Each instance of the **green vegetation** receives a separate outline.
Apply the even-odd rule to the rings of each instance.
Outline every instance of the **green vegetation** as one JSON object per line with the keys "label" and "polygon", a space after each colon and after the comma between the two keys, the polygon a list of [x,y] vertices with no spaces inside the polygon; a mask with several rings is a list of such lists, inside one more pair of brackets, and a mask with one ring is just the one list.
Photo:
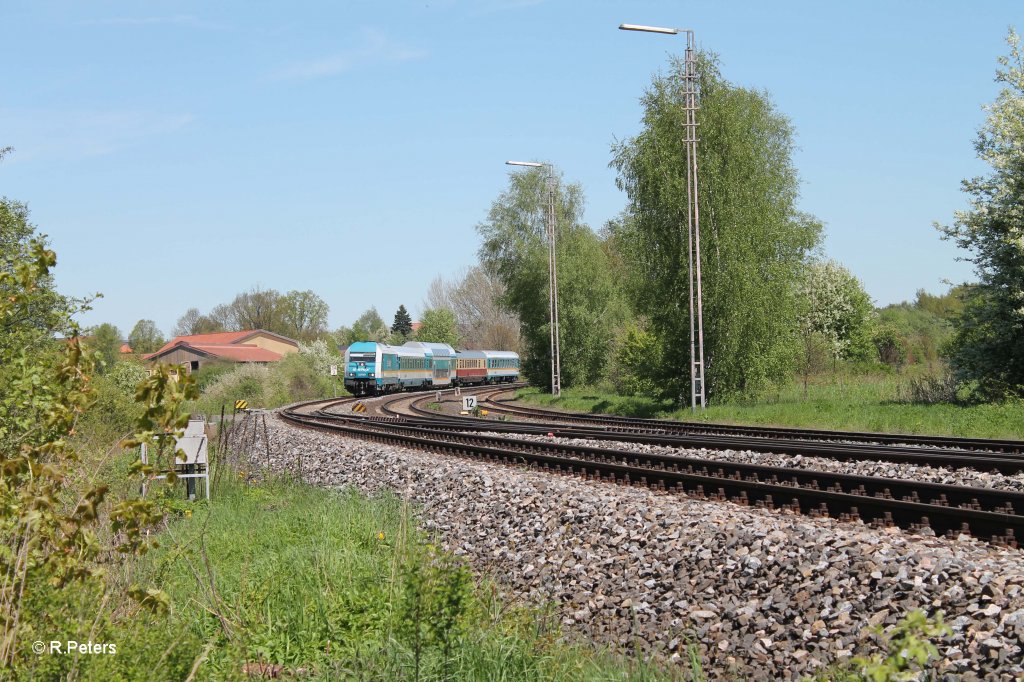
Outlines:
{"label": "green vegetation", "polygon": [[[714,55],[705,52],[698,56],[700,138],[698,153],[702,272],[710,286],[704,289],[705,350],[708,392],[723,397],[758,395],[793,373],[797,354],[798,289],[808,257],[821,238],[821,223],[796,209],[800,182],[793,162],[794,132],[789,120],[779,112],[766,92],[738,86],[724,79]],[[613,165],[619,172],[618,183],[631,200],[625,217],[611,226],[613,249],[621,256],[630,300],[661,348],[658,382],[666,397],[689,396],[690,331],[688,322],[687,153],[683,132],[686,99],[683,60],[672,58],[667,75],[658,75],[641,99],[644,113],[642,133],[615,146]]]}
{"label": "green vegetation", "polygon": [[564,390],[561,399],[556,399],[540,388],[523,389],[518,394],[527,402],[563,409],[595,413],[741,424],[973,437],[1024,439],[1024,403],[1017,401],[993,404],[915,404],[910,402],[912,378],[889,373],[873,374],[840,373],[812,379],[805,398],[802,382],[794,381],[771,395],[755,401],[741,401],[713,404],[698,418],[688,409],[679,409],[669,400],[639,395],[627,396],[587,387]]}
{"label": "green vegetation", "polygon": [[337,343],[344,347],[360,341],[370,341],[383,342],[387,341],[391,332],[380,316],[375,307],[371,307],[358,317],[350,327],[344,326],[338,328],[333,335]]}
{"label": "green vegetation", "polygon": [[951,363],[957,379],[970,384],[977,397],[990,400],[1011,396],[1024,397],[1024,258],[1024,217],[1020,211],[1024,200],[1024,147],[1020,142],[1024,135],[1024,57],[1019,36],[1011,29],[1008,36],[1009,54],[1000,58],[996,79],[1003,86],[995,102],[988,107],[989,115],[974,143],[978,156],[991,166],[991,174],[963,181],[963,188],[970,197],[970,210],[956,213],[953,226],[939,227],[945,236],[970,253],[965,259],[974,264],[980,282],[966,290],[963,313],[957,318],[955,335],[951,344]]}
{"label": "green vegetation", "polygon": [[483,239],[479,253],[482,266],[500,282],[503,289],[500,301],[520,319],[524,356],[521,371],[536,385],[550,385],[550,327],[548,285],[547,207],[549,190],[554,193],[559,289],[559,312],[561,332],[561,365],[563,385],[593,383],[603,375],[614,330],[626,312],[615,282],[608,253],[599,237],[582,221],[584,200],[582,188],[577,184],[564,185],[558,177],[548,179],[546,168],[510,174],[508,188],[493,202],[486,221],[476,226]]}
{"label": "green vegetation", "polygon": [[400,305],[395,314],[393,323],[391,327],[391,333],[403,336],[407,338],[412,334],[412,319],[404,304]]}
{"label": "green vegetation", "polygon": [[446,308],[426,309],[422,316],[421,326],[416,333],[416,339],[427,342],[446,343],[454,347],[458,344],[458,333],[454,313]]}
{"label": "green vegetation", "polygon": [[952,629],[943,622],[943,615],[940,610],[931,618],[922,610],[913,610],[888,631],[879,626],[871,629],[882,652],[866,656],[859,656],[832,666],[813,679],[832,682],[882,682],[923,679],[931,679],[927,674],[933,661],[939,658],[939,650],[933,640],[938,640],[953,633]]}
{"label": "green vegetation", "polygon": [[197,372],[197,383],[203,387],[201,397],[189,407],[193,412],[210,415],[219,414],[222,406],[230,406],[238,399],[246,399],[252,408],[271,408],[299,401],[333,397],[337,395],[347,395],[339,381],[329,375],[329,365],[334,364],[341,365],[341,358],[331,345],[321,339],[308,344],[300,344],[300,352],[287,355],[279,361],[264,366],[253,364],[214,365]]}
{"label": "green vegetation", "polygon": [[141,319],[134,326],[129,334],[127,341],[133,353],[141,355],[152,353],[159,349],[165,342],[162,334],[153,320]]}
{"label": "green vegetation", "polygon": [[273,332],[301,341],[309,341],[327,337],[328,304],[311,290],[301,291],[295,290],[282,294],[275,290],[265,290],[255,287],[250,290],[239,294],[229,303],[215,306],[209,314],[201,314],[197,308],[188,309],[178,321],[173,331],[174,336],[255,329],[262,329]]}
{"label": "green vegetation", "polygon": [[[198,504],[190,518],[178,517],[163,535],[164,545],[148,557],[141,571],[160,580],[176,608],[158,625],[165,635],[140,637],[135,626],[121,633],[138,664],[150,661],[151,679],[183,679],[200,651],[212,643],[203,668],[205,677],[238,680],[244,663],[279,665],[293,675],[305,670],[305,679],[451,679],[566,680],[661,679],[653,668],[562,643],[556,622],[542,612],[507,605],[488,582],[476,584],[464,565],[432,546],[413,527],[409,509],[393,496],[368,499],[355,493],[328,491],[284,480],[272,480],[256,485],[225,478],[210,504]],[[176,640],[165,667],[152,666]]]}

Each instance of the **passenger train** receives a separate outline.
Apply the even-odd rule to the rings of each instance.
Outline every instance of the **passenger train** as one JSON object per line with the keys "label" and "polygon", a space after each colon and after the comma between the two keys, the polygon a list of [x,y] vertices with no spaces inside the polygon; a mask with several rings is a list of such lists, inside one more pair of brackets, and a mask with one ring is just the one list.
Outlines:
{"label": "passenger train", "polygon": [[400,346],[374,342],[357,342],[346,348],[344,360],[344,386],[351,394],[359,396],[419,389],[437,389],[478,384],[509,383],[517,381],[519,376],[519,355],[508,351],[457,351],[447,344],[413,341]]}

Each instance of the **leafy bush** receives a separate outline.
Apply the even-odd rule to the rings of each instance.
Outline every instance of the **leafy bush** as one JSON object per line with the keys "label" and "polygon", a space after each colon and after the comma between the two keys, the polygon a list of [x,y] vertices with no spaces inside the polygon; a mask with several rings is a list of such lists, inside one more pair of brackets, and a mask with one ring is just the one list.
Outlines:
{"label": "leafy bush", "polygon": [[219,378],[235,370],[238,366],[236,363],[224,361],[218,361],[203,364],[198,371],[192,375],[196,383],[197,389],[202,393],[215,383]]}
{"label": "leafy bush", "polygon": [[277,406],[297,401],[318,399],[333,396],[333,386],[331,378],[326,371],[322,373],[318,372],[315,367],[316,357],[302,352],[288,355],[278,362],[271,365],[264,395],[265,406]]}
{"label": "leafy bush", "polygon": [[203,392],[201,398],[193,408],[196,413],[218,413],[223,405],[232,405],[236,400],[245,399],[251,407],[269,408],[304,400],[332,397],[337,387],[329,374],[329,364],[340,364],[340,358],[330,352],[328,345],[322,341],[300,346],[300,352],[287,355],[279,361],[267,365],[245,364],[229,365],[230,370],[225,372],[217,366],[217,375]]}
{"label": "leafy bush", "polygon": [[904,402],[929,405],[946,403],[953,404],[960,402],[958,395],[959,384],[956,377],[949,370],[937,375],[926,374],[918,377],[911,377],[901,391],[901,397]]}
{"label": "leafy bush", "polygon": [[621,335],[616,348],[612,370],[612,382],[618,391],[626,395],[659,395],[656,373],[661,364],[662,350],[657,338],[646,330],[634,324],[629,324]]}
{"label": "leafy bush", "polygon": [[907,353],[905,343],[896,326],[891,324],[877,325],[873,332],[872,339],[880,362],[889,367],[901,367],[907,359]]}
{"label": "leafy bush", "polygon": [[836,666],[814,679],[840,680],[844,682],[880,682],[927,679],[936,679],[928,671],[930,662],[939,656],[938,648],[931,640],[943,638],[953,632],[943,621],[943,615],[940,611],[932,618],[919,609],[910,612],[887,632],[880,627],[871,628],[879,641],[881,652],[851,659],[844,665]]}
{"label": "leafy bush", "polygon": [[266,402],[266,395],[265,386],[269,383],[270,369],[265,366],[253,364],[238,364],[231,371],[221,375],[204,391],[199,404],[210,409],[201,409],[202,412],[217,412],[223,404],[232,403],[240,399],[245,399],[254,407],[264,406]]}

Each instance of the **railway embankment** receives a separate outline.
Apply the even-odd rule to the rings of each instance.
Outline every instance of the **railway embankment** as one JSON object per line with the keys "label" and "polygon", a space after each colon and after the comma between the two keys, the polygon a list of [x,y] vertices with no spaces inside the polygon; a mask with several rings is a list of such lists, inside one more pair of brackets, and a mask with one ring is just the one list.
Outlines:
{"label": "railway embankment", "polygon": [[555,603],[566,632],[622,649],[639,648],[666,658],[683,655],[688,642],[697,641],[709,676],[742,679],[797,679],[876,646],[869,628],[892,625],[912,609],[942,610],[954,633],[938,643],[943,675],[949,679],[1015,679],[1024,673],[1024,552],[963,536],[953,539],[761,509],[427,453],[292,427],[268,416],[266,437],[261,427],[245,448],[252,453],[251,466],[300,474],[307,483],[332,487],[352,486],[368,493],[388,489],[420,506],[420,524],[453,553],[467,558],[478,572],[491,574],[514,596],[531,603]]}

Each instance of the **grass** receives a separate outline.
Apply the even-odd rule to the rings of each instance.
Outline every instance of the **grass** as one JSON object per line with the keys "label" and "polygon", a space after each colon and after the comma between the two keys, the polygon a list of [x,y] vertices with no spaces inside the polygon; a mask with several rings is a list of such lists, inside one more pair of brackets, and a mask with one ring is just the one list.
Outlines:
{"label": "grass", "polygon": [[[513,605],[501,597],[493,583],[475,580],[461,563],[428,545],[413,525],[411,510],[393,496],[368,498],[355,492],[330,491],[282,479],[248,485],[236,478],[221,482],[210,502],[168,504],[177,516],[160,535],[161,547],[147,555],[132,572],[135,583],[156,585],[168,594],[172,610],[166,615],[127,611],[100,630],[93,641],[117,642],[118,655],[85,660],[81,679],[183,680],[197,664],[197,679],[242,680],[244,665],[280,665],[284,680],[296,675],[307,680],[366,679],[389,680],[650,680],[689,679],[700,675],[699,664],[686,670],[618,656],[583,644],[566,642],[553,612]],[[416,674],[416,649],[421,653],[419,678]]]}
{"label": "grass", "polygon": [[[938,404],[911,404],[901,401],[906,379],[893,374],[839,374],[814,377],[805,398],[802,383],[793,382],[774,394],[757,401],[711,404],[698,419],[702,421],[751,425],[765,425],[844,430],[943,435],[966,437],[1024,439],[1024,406],[1019,402],[970,405]],[[591,388],[566,389],[558,399],[535,387],[519,391],[520,398],[530,403],[583,412],[691,420],[696,419],[689,409],[676,409],[667,401],[641,396],[624,396]]]}

